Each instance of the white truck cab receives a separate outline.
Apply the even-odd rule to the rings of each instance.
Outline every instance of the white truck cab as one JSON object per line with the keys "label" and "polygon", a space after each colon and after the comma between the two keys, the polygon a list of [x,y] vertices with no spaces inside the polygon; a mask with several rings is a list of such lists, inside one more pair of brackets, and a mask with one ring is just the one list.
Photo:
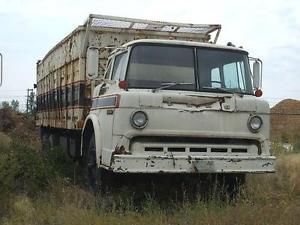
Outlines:
{"label": "white truck cab", "polygon": [[[130,42],[112,52],[104,78],[98,86],[94,89],[91,110],[85,121],[93,121],[94,135],[88,135],[95,139],[90,147],[95,149],[96,156],[91,159],[97,161],[97,166],[118,173],[251,173],[274,172],[275,158],[270,155],[269,130],[269,106],[267,102],[256,97],[255,90],[260,88],[260,73],[257,60],[254,67],[255,75],[251,73],[248,54],[245,50],[238,48],[206,43],[201,43],[185,41],[144,39]],[[92,74],[98,68],[87,68],[87,72]],[[88,150],[90,141],[82,146]]]}

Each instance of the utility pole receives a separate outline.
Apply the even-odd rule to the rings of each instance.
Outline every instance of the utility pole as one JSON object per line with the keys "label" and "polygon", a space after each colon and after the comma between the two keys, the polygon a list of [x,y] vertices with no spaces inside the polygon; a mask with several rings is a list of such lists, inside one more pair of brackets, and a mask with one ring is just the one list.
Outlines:
{"label": "utility pole", "polygon": [[[26,100],[26,113],[28,114],[29,113],[29,109],[30,97],[30,93],[33,92],[33,89],[27,89],[27,93],[26,97],[27,95]],[[32,104],[30,104],[31,109],[30,109],[32,112]]]}

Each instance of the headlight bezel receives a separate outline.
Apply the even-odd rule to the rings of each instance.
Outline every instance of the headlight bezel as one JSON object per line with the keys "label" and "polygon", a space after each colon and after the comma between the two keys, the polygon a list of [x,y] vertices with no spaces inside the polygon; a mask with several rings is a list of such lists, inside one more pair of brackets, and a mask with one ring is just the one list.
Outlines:
{"label": "headlight bezel", "polygon": [[[263,120],[260,116],[256,115],[251,115],[248,120],[247,125],[249,130],[253,133],[258,133],[261,129],[263,125]],[[253,128],[253,123],[255,119],[258,119],[260,122],[260,124],[258,128]]]}
{"label": "headlight bezel", "polygon": [[[137,110],[139,111],[135,111],[131,114],[130,119],[131,126],[137,129],[143,129],[148,125],[148,121],[149,121],[147,113],[141,110]],[[145,117],[145,123],[144,121],[142,125],[138,125],[135,121],[135,115],[136,117],[138,113],[142,113]]]}

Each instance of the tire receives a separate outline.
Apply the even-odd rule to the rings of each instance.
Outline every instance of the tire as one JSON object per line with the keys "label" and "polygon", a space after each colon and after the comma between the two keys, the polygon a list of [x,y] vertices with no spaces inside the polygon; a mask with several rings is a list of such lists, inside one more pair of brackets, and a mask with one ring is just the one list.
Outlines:
{"label": "tire", "polygon": [[246,175],[244,174],[228,174],[223,177],[223,181],[222,182],[225,193],[226,193],[230,200],[233,200],[237,198],[240,193],[240,192],[246,181]]}
{"label": "tire", "polygon": [[42,151],[43,153],[47,153],[50,149],[50,136],[49,132],[45,130],[42,127],[40,133],[40,134],[42,146]]}
{"label": "tire", "polygon": [[96,194],[103,193],[107,191],[111,186],[112,177],[112,173],[101,168],[98,168],[97,161],[97,159],[95,137],[94,133],[93,133],[89,141],[84,157],[85,173],[85,182],[87,189]]}
{"label": "tire", "polygon": [[97,180],[98,174],[97,168],[96,151],[95,136],[93,133],[88,143],[87,149],[86,149],[84,157],[84,161],[85,169],[84,167],[85,173],[85,183],[88,189],[93,192],[97,192],[98,190],[99,181]]}
{"label": "tire", "polygon": [[50,129],[41,128],[40,134],[41,138],[42,148],[43,152],[47,152],[52,149],[56,147],[60,146],[59,140],[59,136],[58,134],[54,132],[49,130]]}

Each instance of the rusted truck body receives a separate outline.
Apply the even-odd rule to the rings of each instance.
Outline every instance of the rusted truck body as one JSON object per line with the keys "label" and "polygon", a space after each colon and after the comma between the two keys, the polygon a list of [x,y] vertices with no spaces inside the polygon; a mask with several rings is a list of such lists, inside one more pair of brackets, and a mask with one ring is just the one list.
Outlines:
{"label": "rusted truck body", "polygon": [[[209,34],[215,31],[219,32],[221,26],[217,25],[193,25],[172,23],[172,24],[153,21],[149,21],[94,15],[90,15],[87,21],[81,26],[77,28],[49,51],[43,59],[37,62],[37,104],[38,110],[36,123],[42,130],[42,137],[50,139],[51,145],[59,142],[68,147],[70,155],[79,154],[80,143],[79,142],[85,120],[90,110],[92,97],[94,88],[101,82],[100,80],[87,78],[86,73],[86,57],[88,47],[94,47],[99,48],[101,53],[98,58],[98,71],[99,77],[103,77],[105,72],[110,52],[114,49],[130,41],[140,39],[169,39],[184,40],[200,42],[208,42],[210,38]],[[189,33],[184,31],[190,29]]]}
{"label": "rusted truck body", "polygon": [[95,15],[90,15],[85,24],[77,28],[50,51],[37,65],[37,100],[38,106],[37,125],[41,127],[41,137],[52,145],[58,144],[63,146],[72,157],[81,158],[86,161],[88,176],[93,183],[95,179],[94,174],[104,171],[115,173],[149,173],[153,174],[172,173],[176,174],[207,173],[251,173],[274,172],[275,158],[270,155],[269,136],[269,107],[268,103],[256,97],[260,93],[261,81],[261,60],[253,58],[253,73],[250,69],[248,53],[243,49],[230,46],[221,46],[216,44],[221,25],[197,25],[151,21]]}

